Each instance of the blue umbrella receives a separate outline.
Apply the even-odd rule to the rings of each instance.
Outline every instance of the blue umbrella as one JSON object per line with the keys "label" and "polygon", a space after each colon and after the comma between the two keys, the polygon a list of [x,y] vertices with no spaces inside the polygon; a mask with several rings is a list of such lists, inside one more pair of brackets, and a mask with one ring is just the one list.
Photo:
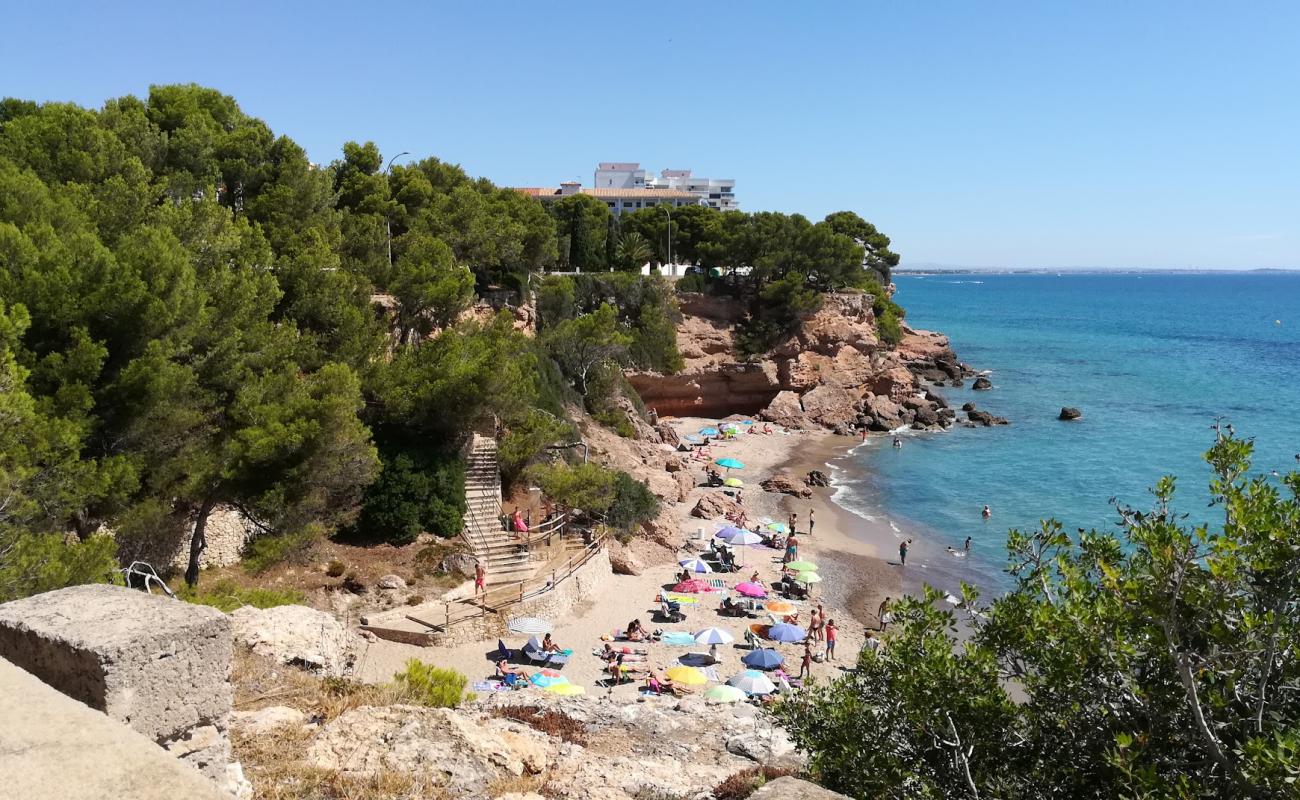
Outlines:
{"label": "blue umbrella", "polygon": [[702,443],[703,439],[700,437],[693,434],[689,434],[682,437],[682,439],[688,442],[693,443]]}
{"label": "blue umbrella", "polygon": [[715,535],[715,537],[726,541],[737,535],[745,532],[744,529],[734,526],[726,526],[719,530]]}
{"label": "blue umbrella", "polygon": [[774,669],[782,664],[784,660],[783,656],[774,649],[766,648],[754,650],[742,657],[742,662],[747,666],[757,669],[769,670]]}
{"label": "blue umbrella", "polygon": [[770,627],[768,634],[768,638],[780,642],[794,642],[803,641],[807,636],[806,630],[797,625],[786,623],[780,623]]}
{"label": "blue umbrella", "polygon": [[714,427],[705,427],[698,431],[699,435],[706,437],[714,437],[719,435],[719,430]]}
{"label": "blue umbrella", "polygon": [[742,462],[733,458],[722,458],[715,461],[714,463],[727,469],[743,469],[746,465]]}
{"label": "blue umbrella", "polygon": [[741,422],[742,425],[750,426],[754,424],[755,424],[753,420],[746,419]]}

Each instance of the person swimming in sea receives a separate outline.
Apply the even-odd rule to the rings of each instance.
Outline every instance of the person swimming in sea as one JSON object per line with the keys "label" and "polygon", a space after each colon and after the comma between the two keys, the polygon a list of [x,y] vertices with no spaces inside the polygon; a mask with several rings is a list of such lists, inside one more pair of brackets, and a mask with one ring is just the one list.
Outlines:
{"label": "person swimming in sea", "polygon": [[964,543],[964,553],[969,554],[971,546],[972,538],[971,536],[967,536]]}
{"label": "person swimming in sea", "polygon": [[902,449],[902,441],[900,437],[894,437],[892,445],[895,449]]}
{"label": "person swimming in sea", "polygon": [[984,505],[982,512],[982,516],[987,519],[991,517],[991,509],[989,505]]}

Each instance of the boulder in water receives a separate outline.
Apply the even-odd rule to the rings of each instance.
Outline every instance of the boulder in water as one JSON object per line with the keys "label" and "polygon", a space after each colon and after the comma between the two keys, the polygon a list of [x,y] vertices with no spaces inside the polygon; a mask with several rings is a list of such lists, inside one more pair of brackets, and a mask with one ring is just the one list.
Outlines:
{"label": "boulder in water", "polygon": [[976,391],[982,391],[991,389],[993,385],[989,379],[983,375],[975,379],[972,385],[972,389]]}
{"label": "boulder in water", "polygon": [[1070,407],[1062,407],[1059,414],[1058,419],[1063,421],[1067,421],[1080,419],[1082,415],[1081,412],[1078,408]]}

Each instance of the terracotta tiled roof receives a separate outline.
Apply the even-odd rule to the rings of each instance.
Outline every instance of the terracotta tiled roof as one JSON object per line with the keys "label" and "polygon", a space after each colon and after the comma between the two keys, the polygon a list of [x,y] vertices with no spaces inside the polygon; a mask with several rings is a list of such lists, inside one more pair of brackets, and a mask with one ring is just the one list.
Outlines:
{"label": "terracotta tiled roof", "polygon": [[542,197],[554,195],[558,195],[560,189],[541,187],[516,187],[515,190],[526,195],[536,197]]}
{"label": "terracotta tiled roof", "polygon": [[[700,195],[682,190],[672,189],[637,188],[580,188],[579,193],[606,200],[700,200]],[[515,190],[529,196],[546,199],[561,197],[561,189],[545,187],[515,187]]]}

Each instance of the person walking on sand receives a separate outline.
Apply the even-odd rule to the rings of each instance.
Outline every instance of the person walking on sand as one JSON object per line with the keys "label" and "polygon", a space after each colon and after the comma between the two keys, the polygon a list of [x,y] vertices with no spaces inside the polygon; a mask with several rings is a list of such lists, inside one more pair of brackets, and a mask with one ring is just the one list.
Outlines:
{"label": "person walking on sand", "polygon": [[807,535],[812,537],[815,523],[815,508],[810,508],[808,518],[808,528]]}
{"label": "person walking on sand", "polygon": [[907,554],[911,543],[911,539],[900,541],[899,548],[900,565],[905,567]]}
{"label": "person walking on sand", "polygon": [[485,581],[486,573],[482,562],[476,563],[474,585],[475,595],[485,592]]}
{"label": "person walking on sand", "polygon": [[834,654],[838,632],[834,620],[827,621],[825,629],[826,654],[827,660],[835,660]]}
{"label": "person walking on sand", "polygon": [[881,603],[878,610],[879,628],[879,632],[884,632],[888,623],[892,620],[891,614],[892,604],[892,599],[887,596]]}
{"label": "person walking on sand", "polygon": [[798,678],[811,677],[811,667],[812,661],[811,642],[805,639],[804,650],[801,661],[800,672]]}

